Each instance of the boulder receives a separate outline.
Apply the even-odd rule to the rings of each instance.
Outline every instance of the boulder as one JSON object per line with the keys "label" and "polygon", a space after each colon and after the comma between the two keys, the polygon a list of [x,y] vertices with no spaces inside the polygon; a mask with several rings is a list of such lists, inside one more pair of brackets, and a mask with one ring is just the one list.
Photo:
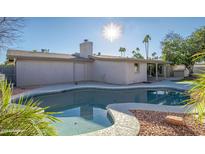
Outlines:
{"label": "boulder", "polygon": [[169,115],[165,117],[165,121],[169,124],[181,126],[184,126],[185,124],[184,118],[182,117],[175,116]]}

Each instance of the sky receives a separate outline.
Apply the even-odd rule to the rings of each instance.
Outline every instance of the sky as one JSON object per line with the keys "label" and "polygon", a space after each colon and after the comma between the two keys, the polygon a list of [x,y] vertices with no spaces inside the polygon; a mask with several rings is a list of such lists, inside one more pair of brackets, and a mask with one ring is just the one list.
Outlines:
{"label": "sky", "polygon": [[[40,17],[36,18],[25,18],[25,26],[22,30],[22,35],[21,40],[16,42],[13,46],[9,46],[9,48],[23,50],[35,50],[48,49],[52,52],[57,53],[66,53],[71,54],[79,51],[79,45],[85,38],[94,43],[94,53],[100,52],[104,55],[120,55],[119,51],[118,51],[120,47],[126,47],[126,56],[131,56],[133,51],[136,47],[140,48],[140,53],[145,57],[145,52],[144,45],[142,42],[145,35],[149,34],[151,37],[149,52],[149,56],[153,52],[157,52],[158,56],[162,55],[161,54],[161,48],[160,43],[163,39],[167,33],[174,31],[180,34],[184,37],[186,37],[192,33],[193,31],[202,26],[205,26],[205,18],[151,18],[147,17],[143,18],[135,17],[137,18],[114,18],[116,17],[102,18],[103,17],[95,18],[78,17],[72,18],[49,18]],[[109,23],[113,23],[122,26],[122,33],[120,37],[116,40],[112,42],[104,38],[102,33],[103,27]],[[6,51],[0,51],[0,63],[4,62],[6,57]]]}

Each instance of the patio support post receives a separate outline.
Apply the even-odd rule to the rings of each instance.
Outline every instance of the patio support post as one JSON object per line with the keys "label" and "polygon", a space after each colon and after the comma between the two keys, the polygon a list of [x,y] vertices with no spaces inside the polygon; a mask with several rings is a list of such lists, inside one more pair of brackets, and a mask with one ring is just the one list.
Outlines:
{"label": "patio support post", "polygon": [[156,80],[158,80],[158,63],[156,63]]}

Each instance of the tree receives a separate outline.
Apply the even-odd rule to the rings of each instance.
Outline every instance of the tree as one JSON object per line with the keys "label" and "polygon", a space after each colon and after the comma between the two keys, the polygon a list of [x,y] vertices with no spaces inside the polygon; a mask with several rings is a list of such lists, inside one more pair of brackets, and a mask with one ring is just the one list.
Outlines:
{"label": "tree", "polygon": [[187,69],[189,70],[190,74],[191,74],[193,67],[194,64],[193,59],[193,53],[190,52],[189,47],[190,49],[190,44],[179,34],[172,32],[166,35],[164,40],[161,42],[162,50],[162,56],[164,60],[172,62],[172,64],[178,64],[176,65],[183,64],[184,64]]}
{"label": "tree", "polygon": [[0,81],[0,136],[4,136],[2,135],[9,136],[42,136],[57,135],[57,133],[55,129],[51,124],[60,120],[50,115],[54,113],[44,111],[47,108],[41,108],[37,105],[39,105],[39,101],[35,101],[32,99],[26,99],[26,100],[22,97],[15,103],[10,101],[12,93],[11,84],[8,84],[7,81]]}
{"label": "tree", "polygon": [[165,39],[161,42],[162,50],[162,55],[164,60],[170,61],[174,64],[180,64],[184,63],[185,58],[184,55],[186,49],[185,44],[186,46],[186,43],[182,36],[179,36],[181,35],[176,33],[172,32],[170,33],[168,33],[165,37]]}
{"label": "tree", "polygon": [[[202,27],[198,29],[197,29],[187,38],[186,43],[188,44],[188,48],[187,49],[189,54],[192,55],[192,59],[194,54],[196,58],[197,53],[204,53],[205,51],[205,26],[203,27]],[[199,56],[201,57],[196,59],[198,60],[193,60],[193,63],[197,61],[201,61],[205,59],[205,57],[201,56]],[[191,65],[190,68],[191,74],[193,70],[193,65]]]}
{"label": "tree", "polygon": [[18,39],[19,39],[22,33],[21,30],[24,27],[23,18],[11,17],[0,17],[0,50],[4,49],[8,47],[8,45],[13,45],[17,40]]}
{"label": "tree", "polygon": [[137,46],[136,51],[139,52],[140,52],[140,50]]}
{"label": "tree", "polygon": [[137,47],[136,49],[132,51],[133,57],[139,59],[144,59],[144,58],[140,53],[140,49]]}
{"label": "tree", "polygon": [[41,52],[44,53],[49,53],[51,51],[48,49],[41,49]]}
{"label": "tree", "polygon": [[158,59],[157,53],[155,52],[153,52],[152,55],[152,59]]}
{"label": "tree", "polygon": [[146,59],[148,59],[149,53],[149,42],[151,39],[150,35],[147,34],[144,38],[143,42],[145,45]]}
{"label": "tree", "polygon": [[197,29],[191,34],[192,35],[188,37],[187,42],[190,43],[191,47],[191,48],[193,51],[191,52],[200,52],[205,49],[205,26],[202,27]]}
{"label": "tree", "polygon": [[120,52],[122,57],[123,54],[123,52],[125,57],[126,48],[122,47],[120,47],[119,52]]}
{"label": "tree", "polygon": [[[162,50],[162,55],[164,60],[170,61],[174,64],[184,64],[185,66],[189,71],[190,75],[192,75],[193,71],[193,67],[196,61],[193,60],[194,57],[192,56],[195,55],[197,53],[204,51],[205,47],[205,27],[201,27],[195,31],[189,36],[185,39],[179,34],[172,32],[166,35],[164,40],[161,42]],[[198,59],[198,61],[200,60],[202,59]]]}

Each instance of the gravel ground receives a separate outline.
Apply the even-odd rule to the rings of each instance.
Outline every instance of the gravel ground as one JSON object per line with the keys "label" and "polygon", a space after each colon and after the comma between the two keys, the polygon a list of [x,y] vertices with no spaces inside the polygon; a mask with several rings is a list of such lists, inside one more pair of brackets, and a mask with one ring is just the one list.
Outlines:
{"label": "gravel ground", "polygon": [[[135,111],[131,111],[138,119],[140,123],[140,131],[139,135],[142,136],[192,136],[205,135],[205,125],[196,125],[196,124],[192,116],[187,114],[169,113],[163,112],[149,111],[137,110],[133,110]],[[165,122],[165,117],[168,115],[173,115],[177,116],[184,117],[186,125],[184,126],[176,126]]]}
{"label": "gravel ground", "polygon": [[19,94],[33,89],[35,88],[18,88],[14,87],[13,90],[12,96],[13,95]]}

